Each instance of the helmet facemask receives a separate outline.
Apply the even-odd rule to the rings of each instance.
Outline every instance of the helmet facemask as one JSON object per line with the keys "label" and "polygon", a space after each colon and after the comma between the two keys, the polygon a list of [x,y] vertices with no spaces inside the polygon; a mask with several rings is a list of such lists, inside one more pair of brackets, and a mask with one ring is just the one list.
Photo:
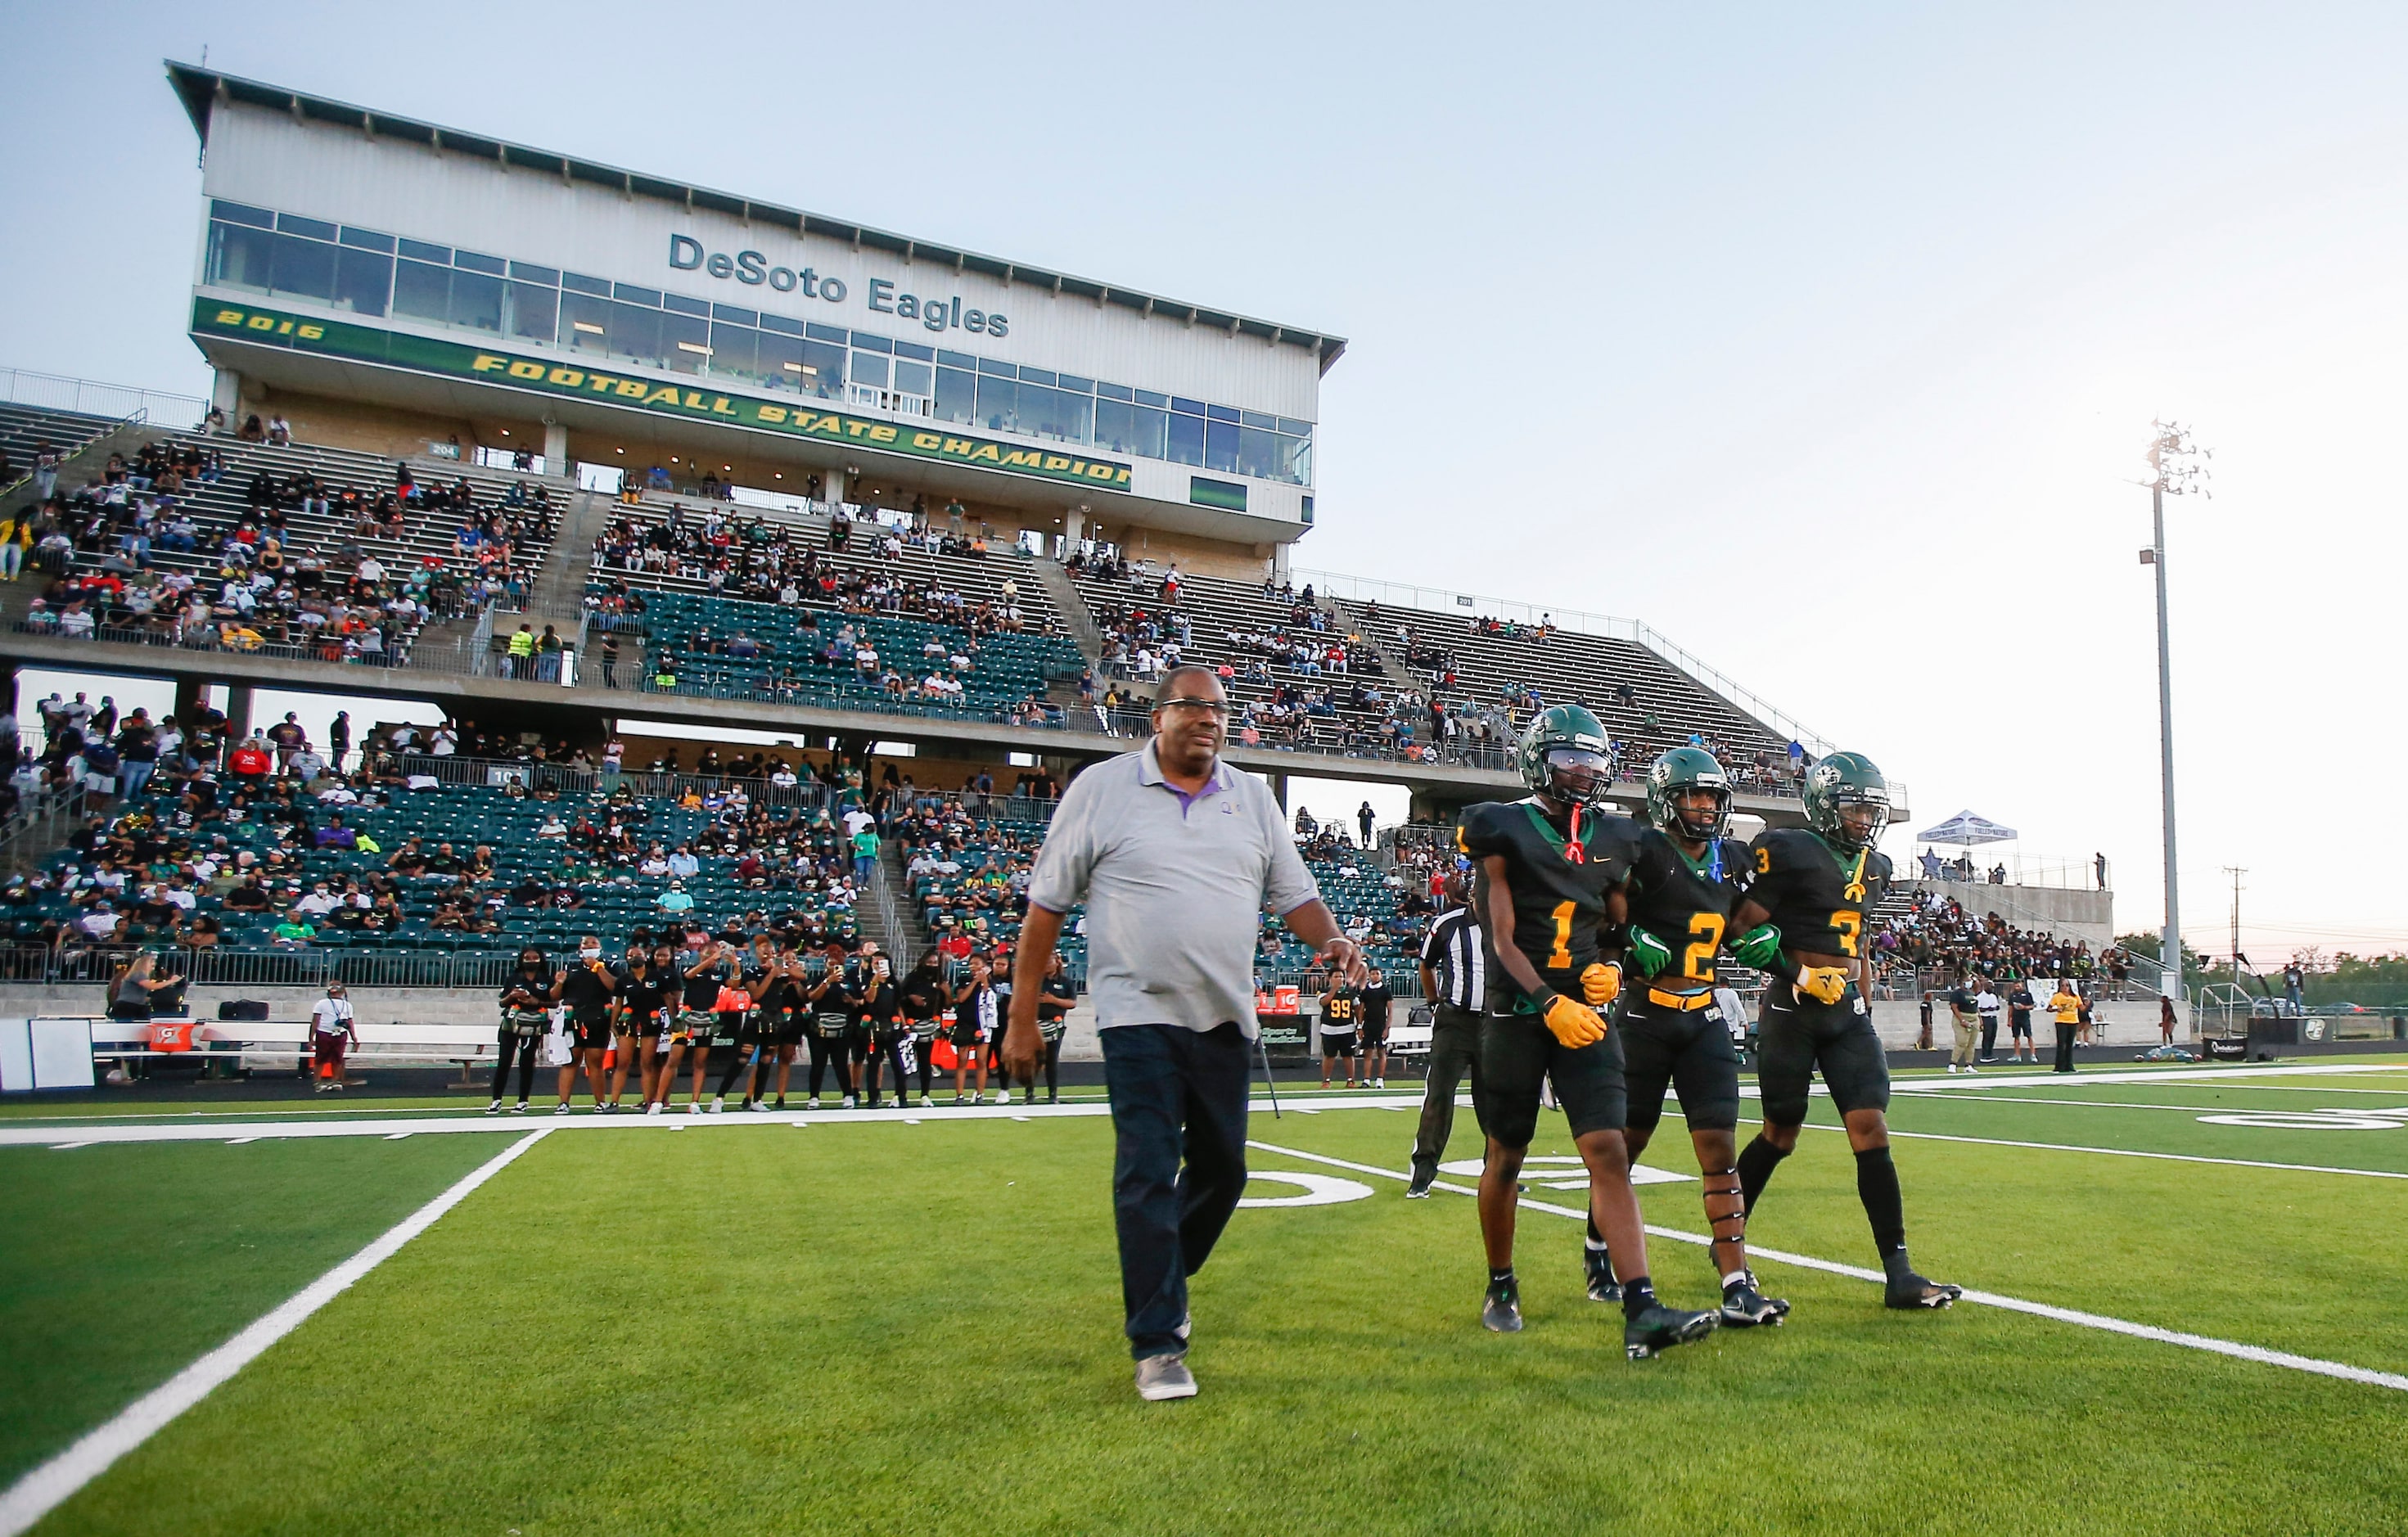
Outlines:
{"label": "helmet facemask", "polygon": [[1604,754],[1568,745],[1549,748],[1543,758],[1548,797],[1572,806],[1594,807],[1604,803],[1612,779],[1612,764]]}

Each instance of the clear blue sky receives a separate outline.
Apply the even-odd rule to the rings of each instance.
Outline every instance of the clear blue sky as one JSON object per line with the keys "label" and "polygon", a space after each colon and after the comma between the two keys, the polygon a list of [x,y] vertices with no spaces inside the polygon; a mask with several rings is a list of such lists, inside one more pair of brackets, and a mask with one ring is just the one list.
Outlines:
{"label": "clear blue sky", "polygon": [[[2408,13],[2392,7],[315,7],[253,4],[9,8],[0,25],[9,72],[0,274],[16,303],[0,362],[197,393],[205,377],[179,326],[195,236],[194,143],[158,68],[171,55],[307,90],[1346,335],[1354,344],[1325,383],[1318,519],[1301,564],[1639,617],[1913,784],[1918,826],[1967,806],[2023,829],[2025,850],[2116,860],[2120,927],[2151,927],[2159,912],[2153,640],[2141,456],[2153,415],[2191,421],[2215,451],[2214,501],[2180,503],[2172,520],[2186,932],[2221,950],[2230,864],[2249,867],[2247,943],[2363,950],[2408,942],[2396,816],[2372,811],[2403,757],[2391,614],[2404,549],[2389,452],[2402,414]],[[1441,298],[1484,299],[1481,323],[1442,323]]]}

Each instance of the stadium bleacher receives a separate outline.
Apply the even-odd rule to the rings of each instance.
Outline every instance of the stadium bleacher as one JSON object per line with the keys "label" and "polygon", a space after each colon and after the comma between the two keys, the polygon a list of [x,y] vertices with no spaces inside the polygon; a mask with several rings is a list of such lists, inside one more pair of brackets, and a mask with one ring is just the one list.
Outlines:
{"label": "stadium bleacher", "polygon": [[1664,751],[1697,740],[1714,753],[1743,788],[1783,793],[1789,745],[1740,710],[1638,642],[1563,628],[1503,624],[1352,599],[1332,599],[1361,631],[1385,643],[1422,682],[1440,694],[1504,703],[1516,722],[1527,717],[1530,702],[1582,702],[1597,713],[1615,739],[1626,774],[1640,770]]}
{"label": "stadium bleacher", "polygon": [[[282,446],[179,434],[150,445],[113,485],[107,478],[60,494],[63,515],[36,546],[33,563],[52,576],[40,608],[22,616],[36,625],[57,622],[61,606],[81,599],[104,626],[164,642],[213,644],[229,619],[259,639],[243,647],[301,645],[312,655],[337,623],[331,610],[365,560],[374,558],[383,574],[355,593],[366,608],[408,591],[437,614],[455,613],[489,596],[523,596],[544,557],[566,496],[558,485],[532,476],[446,464],[440,474],[379,454],[315,445]],[[136,572],[190,579],[202,596],[221,596],[222,545],[231,535],[245,543],[246,567],[290,582],[291,592],[263,591],[256,610],[239,614],[224,607],[207,623],[169,603],[128,602],[127,588],[149,585]],[[154,510],[140,550],[128,549],[126,537],[146,502]],[[179,461],[194,471],[164,480],[165,466]],[[189,537],[179,536],[179,517],[190,519]]]}
{"label": "stadium bleacher", "polygon": [[644,594],[643,608],[609,616],[605,626],[624,636],[638,636],[649,650],[645,667],[624,668],[645,690],[734,696],[866,711],[896,710],[947,718],[997,720],[1042,713],[1048,678],[1078,672],[1083,663],[1076,647],[1060,636],[995,631],[982,635],[963,626],[908,617],[853,612],[806,602],[790,606],[673,591]]}
{"label": "stadium bleacher", "polygon": [[1180,661],[1226,668],[1224,683],[1241,713],[1231,728],[1242,740],[1250,728],[1263,743],[1360,755],[1402,754],[1432,741],[1427,709],[1402,698],[1370,639],[1352,632],[1341,617],[1298,596],[1219,578],[1180,575],[1172,602],[1159,576],[1145,567],[1106,568],[1080,564],[1071,575],[1097,629],[1112,639],[1117,675],[1145,681],[1126,658],[1142,649],[1160,658],[1168,642]]}
{"label": "stadium bleacher", "polygon": [[[703,920],[717,927],[752,913],[819,934],[852,927],[858,900],[841,835],[824,802],[770,810],[734,783],[687,785],[669,797],[639,795],[631,777],[611,793],[561,793],[530,769],[515,776],[517,785],[423,782],[414,791],[387,783],[351,804],[290,794],[235,797],[240,818],[179,825],[168,798],[124,804],[87,849],[63,848],[44,858],[36,878],[12,880],[0,911],[11,941],[68,950],[193,941],[195,927],[216,931],[209,947],[230,952],[280,950],[513,952],[529,943],[556,954],[587,931],[623,940],[632,929]],[[359,920],[309,917],[312,933],[297,945],[277,927],[322,883],[337,900],[354,892],[369,898]],[[269,895],[264,906],[226,900],[253,870]],[[86,926],[103,901],[126,927],[108,934]],[[322,845],[337,820],[357,846]],[[186,914],[169,914],[170,887],[194,898]],[[425,857],[436,869],[411,874],[407,851]],[[692,906],[662,904],[674,884]],[[687,873],[666,862],[683,854],[695,863]]]}
{"label": "stadium bleacher", "polygon": [[0,401],[0,489],[5,489],[31,474],[45,449],[62,461],[119,424],[104,416]]}

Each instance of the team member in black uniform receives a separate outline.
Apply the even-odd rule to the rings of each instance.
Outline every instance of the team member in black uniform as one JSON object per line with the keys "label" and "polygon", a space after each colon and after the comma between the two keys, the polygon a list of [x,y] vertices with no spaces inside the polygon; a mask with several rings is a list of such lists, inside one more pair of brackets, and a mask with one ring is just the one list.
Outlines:
{"label": "team member in black uniform", "polygon": [[847,975],[849,964],[841,939],[832,936],[824,942],[821,970],[804,994],[810,1013],[810,1108],[819,1110],[824,1073],[831,1062],[835,1066],[845,1109],[855,1107],[851,1051],[853,997]]}
{"label": "team member in black uniform", "polygon": [[[639,1065],[639,1091],[646,1114],[657,1113],[665,1047],[663,1037],[681,992],[675,974],[675,951],[666,943],[645,949],[632,947],[620,979],[618,1004],[622,1040],[633,1036]],[[618,1070],[624,1075],[626,1060],[624,1046]],[[619,1080],[613,1080],[615,1103]]]}
{"label": "team member in black uniform", "polygon": [[750,1113],[767,1110],[763,1096],[775,1058],[775,1027],[762,1002],[781,977],[773,939],[765,934],[753,936],[750,947],[738,951],[738,975],[719,999],[723,1035],[733,1034],[737,1048],[722,1075],[713,1100],[713,1113],[722,1112],[728,1089],[740,1079],[745,1086],[742,1108]]}
{"label": "team member in black uniform", "polygon": [[[1714,1240],[1710,1250],[1722,1282],[1721,1323],[1728,1327],[1779,1324],[1790,1304],[1759,1295],[1744,1249],[1744,1204],[1734,1156],[1739,1107],[1739,1052],[1715,998],[1718,958],[1731,912],[1740,899],[1750,862],[1744,846],[1726,840],[1731,804],[1729,779],[1713,756],[1701,749],[1682,746],[1658,757],[1647,777],[1648,827],[1641,830],[1628,897],[1628,966],[1649,982],[1626,997],[1621,1029],[1628,1085],[1626,1140],[1634,1161],[1647,1146],[1660,1121],[1667,1086],[1675,1088],[1701,1170],[1704,1209]],[[1602,1301],[1616,1296],[1608,1257],[1592,1228],[1587,1251],[1590,1296]]]}
{"label": "team member in black uniform", "polygon": [[1379,969],[1371,969],[1358,996],[1358,1009],[1361,1018],[1361,1049],[1364,1081],[1369,1087],[1384,1088],[1384,1073],[1388,1056],[1387,1041],[1390,1009],[1394,997]]}
{"label": "team member in black uniform", "polygon": [[1611,778],[1610,743],[1596,716],[1579,706],[1555,706],[1535,716],[1522,740],[1517,760],[1531,797],[1517,802],[1478,804],[1462,813],[1458,848],[1474,861],[1474,905],[1493,960],[1473,1100],[1487,1143],[1478,1207],[1490,1271],[1482,1323],[1494,1331],[1514,1331],[1523,1327],[1512,1258],[1519,1172],[1537,1125],[1542,1084],[1551,1079],[1590,1176],[1590,1216],[1609,1243],[1624,1288],[1626,1353],[1640,1359],[1712,1331],[1717,1314],[1670,1310],[1656,1300],[1647,1278],[1645,1241],[1624,1141],[1625,1086],[1620,1043],[1598,1013],[1620,992],[1620,968],[1606,947],[1608,934],[1618,943],[1623,893],[1635,846],[1632,823],[1599,811]]}
{"label": "team member in black uniform", "polygon": [[577,1067],[582,1065],[597,1113],[605,1111],[603,1056],[611,1045],[610,1005],[617,983],[603,956],[598,935],[581,936],[577,959],[558,971],[552,992],[552,1001],[565,1006],[567,1027],[573,1031],[575,1056],[560,1069],[557,1113],[568,1113]]}
{"label": "team member in black uniform", "polygon": [[1076,988],[1067,970],[1066,960],[1058,950],[1052,954],[1041,985],[1038,1012],[1039,1028],[1044,1047],[1043,1068],[1049,1104],[1058,1104],[1058,1062],[1068,1014],[1076,1004]]}
{"label": "team member in black uniform", "polygon": [[894,1068],[897,1107],[908,1109],[912,1037],[904,1016],[896,984],[891,975],[890,963],[883,955],[869,955],[864,964],[858,1014],[862,1033],[867,1043],[861,1085],[862,1102],[867,1109],[880,1109],[881,1064],[890,1062]]}
{"label": "team member in black uniform", "polygon": [[689,1113],[703,1114],[702,1097],[712,1042],[720,1026],[716,1009],[721,990],[736,977],[737,964],[729,946],[722,941],[696,934],[675,959],[682,991],[675,1035],[663,1071],[658,1102],[665,1106],[672,1096],[681,1056],[692,1061]]}
{"label": "team member in black uniform", "polygon": [[1321,1001],[1319,1027],[1324,1071],[1323,1089],[1330,1089],[1334,1069],[1340,1059],[1346,1061],[1346,1087],[1354,1088],[1355,1063],[1360,1055],[1360,999],[1356,989],[1334,974]]}
{"label": "team member in black uniform", "polygon": [[[804,964],[791,938],[782,939],[778,942],[768,981],[770,1001],[760,1006],[776,1062],[775,1109],[783,1110],[794,1063],[809,1025],[807,999],[808,979]],[[756,1090],[756,1099],[765,1091]]]}
{"label": "team member in black uniform", "polygon": [[940,1016],[951,1001],[952,992],[945,980],[946,955],[932,946],[896,984],[897,999],[913,1037],[914,1057],[924,1104],[930,1097],[933,1070],[933,1049],[940,1026]]}
{"label": "team member in black uniform", "polygon": [[515,1113],[527,1113],[538,1039],[548,1023],[548,1005],[553,978],[540,950],[531,945],[523,950],[516,968],[500,991],[502,1019],[488,1115],[502,1111],[504,1088],[515,1056],[517,1066],[517,1097]]}
{"label": "team member in black uniform", "polygon": [[1900,1191],[1885,1120],[1890,1085],[1882,1044],[1859,987],[1868,981],[1861,941],[1867,913],[1880,901],[1892,868],[1874,845],[1890,812],[1885,782],[1870,761],[1855,753],[1834,753],[1809,769],[1803,793],[1809,828],[1766,829],[1751,845],[1750,884],[1732,923],[1744,932],[1770,922],[1778,928],[1772,943],[1739,948],[1740,958],[1772,973],[1760,1013],[1758,1076],[1765,1122],[1737,1162],[1747,1211],[1751,1214],[1776,1165],[1793,1150],[1807,1112],[1811,1081],[1818,1069],[1843,1120],[1856,1161],[1858,1188],[1886,1274],[1886,1306],[1902,1309],[1947,1307],[1962,1288],[1923,1279],[1909,1265]]}

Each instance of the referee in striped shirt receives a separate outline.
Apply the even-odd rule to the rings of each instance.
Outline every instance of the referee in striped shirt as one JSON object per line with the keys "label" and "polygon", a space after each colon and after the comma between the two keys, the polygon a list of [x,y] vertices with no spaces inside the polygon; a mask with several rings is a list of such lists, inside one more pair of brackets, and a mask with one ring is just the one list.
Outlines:
{"label": "referee in striped shirt", "polygon": [[1448,909],[1433,922],[1420,950],[1419,964],[1424,996],[1433,1007],[1434,1024],[1427,1062],[1425,1099],[1412,1157],[1408,1199],[1426,1199],[1451,1132],[1457,1084],[1469,1070],[1477,1095],[1479,1028],[1484,999],[1485,967],[1484,936],[1469,903],[1468,880],[1460,871],[1447,878],[1442,892]]}

